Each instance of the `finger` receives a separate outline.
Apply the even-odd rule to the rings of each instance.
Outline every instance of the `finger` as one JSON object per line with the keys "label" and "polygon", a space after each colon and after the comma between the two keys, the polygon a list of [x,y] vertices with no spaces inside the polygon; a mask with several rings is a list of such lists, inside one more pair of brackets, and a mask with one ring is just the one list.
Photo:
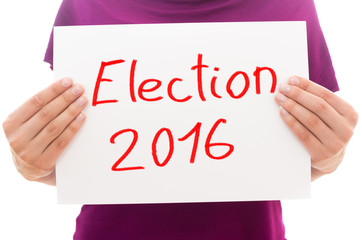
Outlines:
{"label": "finger", "polygon": [[81,112],[84,109],[88,102],[84,95],[80,97],[64,111],[60,115],[50,122],[47,126],[43,128],[37,136],[31,141],[30,145],[33,145],[37,147],[37,151],[40,151],[39,154],[42,154],[51,143],[64,131],[67,127]]}
{"label": "finger", "polygon": [[298,121],[305,127],[306,131],[308,131],[315,136],[315,138],[319,140],[328,149],[335,150],[333,149],[339,148],[342,144],[331,129],[315,114],[299,104],[293,100],[280,93],[276,93],[276,101],[289,113]]}
{"label": "finger", "polygon": [[282,107],[280,109],[280,115],[285,123],[290,128],[293,133],[299,140],[308,151],[310,153],[311,157],[311,158],[322,159],[326,159],[324,154],[325,152],[324,150],[325,148],[321,142],[302,124],[291,114]]}
{"label": "finger", "polygon": [[323,99],[331,106],[341,115],[348,118],[348,122],[349,120],[355,126],[357,122],[357,119],[352,115],[349,113],[355,111],[352,106],[332,92],[326,88],[311,81],[307,79],[300,77],[294,76],[289,79],[289,83],[292,85],[298,86],[300,88],[306,91]]}
{"label": "finger", "polygon": [[31,180],[35,180],[48,175],[53,172],[55,167],[56,161],[59,156],[64,149],[69,143],[76,133],[77,133],[84,121],[85,117],[83,113],[80,113],[67,127],[60,136],[56,140],[51,143],[44,153],[40,154],[37,158],[31,157],[35,153],[32,151],[23,151],[27,153],[20,155],[14,159],[15,164],[18,170],[26,179]]}
{"label": "finger", "polygon": [[46,149],[43,153],[43,158],[46,159],[53,158],[53,159],[50,163],[54,168],[56,160],[55,161],[64,150],[69,144],[79,130],[83,124],[85,120],[85,115],[82,113],[80,113],[66,128]]}
{"label": "finger", "polygon": [[[67,90],[41,109],[36,114],[20,127],[18,134],[23,136],[23,145],[26,144],[37,135],[38,135],[40,131],[72,104],[84,91],[80,85],[76,84],[72,88]],[[23,146],[19,146],[20,148]]]}
{"label": "finger", "polygon": [[342,136],[344,131],[344,125],[346,125],[344,117],[342,116],[331,106],[323,99],[319,97],[296,86],[284,83],[279,86],[279,91],[289,98],[293,99],[293,100],[309,110],[319,117],[320,119],[334,131],[335,131],[338,136]]}
{"label": "finger", "polygon": [[64,78],[55,82],[32,97],[23,104],[18,108],[11,114],[10,114],[8,118],[11,123],[8,128],[8,131],[11,132],[16,129],[25,122],[27,121],[42,108],[58,96],[68,89],[73,85],[73,81],[69,78]]}

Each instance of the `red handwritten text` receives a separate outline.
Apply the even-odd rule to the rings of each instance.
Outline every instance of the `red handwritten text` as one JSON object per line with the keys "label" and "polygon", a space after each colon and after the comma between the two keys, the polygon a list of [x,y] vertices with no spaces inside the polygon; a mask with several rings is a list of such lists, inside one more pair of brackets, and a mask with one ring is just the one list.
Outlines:
{"label": "red handwritten text", "polygon": [[[175,148],[174,143],[174,137],[170,129],[166,128],[162,128],[156,133],[151,145],[153,161],[159,167],[163,167],[167,165],[171,159]],[[205,152],[208,157],[215,160],[221,160],[225,159],[231,155],[234,150],[234,146],[229,143],[223,143],[219,142],[215,143],[211,143],[212,138],[215,132],[221,123],[226,124],[227,120],[220,118],[222,119],[218,119],[212,127],[207,136],[204,147]],[[110,139],[110,143],[115,144],[115,140],[123,134],[128,133],[133,133],[133,139],[128,148],[117,161],[113,164],[112,169],[113,171],[117,171],[138,170],[146,168],[141,166],[129,167],[118,167],[123,161],[129,155],[136,145],[138,138],[138,132],[133,129],[124,129],[119,131],[112,135]],[[195,159],[199,141],[200,141],[200,134],[202,123],[197,122],[195,126],[184,136],[178,139],[179,142],[184,141],[188,139],[192,134],[195,134],[194,141],[191,153],[190,162],[191,164],[195,163]],[[158,140],[161,134],[166,134],[168,138],[169,142],[169,146],[168,153],[166,157],[163,161],[160,161],[157,152],[157,146]],[[216,156],[211,153],[211,148],[214,147],[226,147],[229,149],[225,153],[219,156]]]}
{"label": "red handwritten text", "polygon": [[[153,102],[162,100],[165,97],[156,92],[160,89],[160,87],[166,83],[154,78],[144,79],[136,88],[135,81],[135,75],[137,63],[137,59],[133,59],[131,64],[129,78],[129,95],[132,102],[143,101]],[[240,99],[248,92],[250,84],[250,79],[247,73],[242,71],[236,71],[227,80],[225,88],[228,95],[234,99]],[[103,78],[103,74],[106,67],[113,65],[124,63],[126,60],[119,59],[107,62],[102,62],[99,71],[96,83],[94,89],[92,106],[96,106],[100,104],[111,103],[116,103],[118,99],[98,100],[98,95],[100,88],[102,82],[112,82],[112,80]],[[205,88],[203,78],[203,72],[210,67],[203,62],[203,55],[198,53],[197,64],[190,68],[191,71],[196,71],[197,88],[198,96],[201,101],[207,101],[205,94]],[[274,94],[277,82],[277,76],[274,70],[269,67],[258,67],[258,65],[253,73],[255,80],[256,90],[256,94],[260,94],[261,72],[266,71],[271,75],[272,80],[270,92]],[[184,79],[178,78],[172,78],[167,85],[167,95],[172,101],[179,102],[188,102],[193,96],[187,94],[182,98],[176,98],[174,94],[174,89],[176,86],[176,82],[181,85]],[[235,93],[231,87],[236,78],[242,78],[244,82],[244,89],[239,93]],[[219,99],[223,97],[217,93],[216,85],[217,77],[213,76],[210,82],[210,92],[212,96]],[[144,93],[152,93],[156,96],[151,97],[147,97]],[[219,68],[215,67],[213,72],[218,72]]]}

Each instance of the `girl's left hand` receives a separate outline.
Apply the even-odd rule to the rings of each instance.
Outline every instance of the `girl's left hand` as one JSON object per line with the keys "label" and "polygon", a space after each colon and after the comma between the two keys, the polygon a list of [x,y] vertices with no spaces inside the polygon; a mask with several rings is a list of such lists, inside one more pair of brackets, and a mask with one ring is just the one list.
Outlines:
{"label": "girl's left hand", "polygon": [[358,115],[351,105],[327,89],[309,80],[299,77],[293,77],[289,79],[288,83],[284,83],[279,86],[279,91],[275,96],[275,101],[281,106],[280,110],[280,114],[282,118],[296,136],[306,148],[311,157],[312,175],[312,180],[324,174],[334,172],[342,160],[346,146],[352,135],[358,120]]}

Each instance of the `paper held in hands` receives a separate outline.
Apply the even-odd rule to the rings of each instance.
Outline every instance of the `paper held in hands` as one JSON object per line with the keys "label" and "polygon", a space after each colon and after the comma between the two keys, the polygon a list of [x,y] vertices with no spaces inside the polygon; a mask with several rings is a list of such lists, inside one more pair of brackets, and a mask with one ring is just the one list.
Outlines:
{"label": "paper held in hands", "polygon": [[292,75],[308,76],[307,36],[305,22],[250,22],[246,23],[211,23],[163,24],[88,26],[56,27],[54,33],[54,63],[55,79],[70,77],[84,86],[91,104],[86,110],[87,120],[76,137],[57,162],[56,172],[59,203],[149,203],[269,200],[310,197],[310,156],[283,122],[279,114],[279,108],[273,99],[276,85],[287,80]]}

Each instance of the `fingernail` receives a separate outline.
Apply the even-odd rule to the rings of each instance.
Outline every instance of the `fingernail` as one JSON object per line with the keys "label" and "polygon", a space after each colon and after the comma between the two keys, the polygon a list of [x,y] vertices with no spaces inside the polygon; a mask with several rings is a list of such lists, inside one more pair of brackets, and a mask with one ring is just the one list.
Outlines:
{"label": "fingernail", "polygon": [[280,83],[279,90],[280,92],[287,93],[290,89],[290,85],[286,83],[282,83],[281,85]]}
{"label": "fingernail", "polygon": [[298,86],[300,83],[300,82],[299,78],[298,78],[294,76],[290,78],[288,82],[293,85],[294,85]]}
{"label": "fingernail", "polygon": [[85,116],[83,113],[80,113],[75,119],[76,122],[82,122],[84,120]]}
{"label": "fingernail", "polygon": [[82,93],[83,89],[80,85],[76,84],[72,89],[73,90],[71,90],[74,95],[80,95],[78,94]]}
{"label": "fingernail", "polygon": [[281,111],[282,115],[287,116],[290,114],[282,107],[280,107],[280,113]]}
{"label": "fingernail", "polygon": [[276,95],[276,97],[277,101],[282,103],[286,101],[287,99],[288,98],[284,95],[278,92]]}
{"label": "fingernail", "polygon": [[87,103],[87,99],[83,96],[79,98],[78,98],[75,103],[76,106],[78,107],[82,107]]}
{"label": "fingernail", "polygon": [[64,87],[68,87],[72,85],[72,80],[68,78],[64,78],[63,80],[62,78],[61,85]]}

